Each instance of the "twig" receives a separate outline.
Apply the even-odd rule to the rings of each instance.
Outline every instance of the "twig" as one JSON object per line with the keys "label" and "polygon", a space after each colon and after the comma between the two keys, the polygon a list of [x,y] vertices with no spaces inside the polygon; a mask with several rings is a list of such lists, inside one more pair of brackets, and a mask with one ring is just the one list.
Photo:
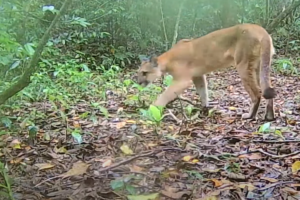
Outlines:
{"label": "twig", "polygon": [[146,153],[134,156],[128,159],[115,164],[110,166],[106,168],[101,168],[103,169],[98,170],[99,173],[104,172],[108,170],[110,170],[114,168],[118,167],[122,165],[124,165],[134,160],[139,158],[144,157],[152,156],[153,154],[157,154],[158,152],[170,150],[177,150],[182,151],[181,149],[171,148],[163,148],[165,149],[160,149]]}
{"label": "twig", "polygon": [[179,97],[176,99],[184,101],[196,107],[197,107],[197,105],[191,101],[187,99],[182,97]]}
{"label": "twig", "polygon": [[295,182],[293,181],[286,181],[284,182],[280,182],[274,183],[262,188],[259,188],[256,190],[260,191],[269,189],[273,187],[276,187],[278,185],[282,185],[291,184]]}
{"label": "twig", "polygon": [[200,113],[200,111],[197,111],[194,115],[190,117],[190,120],[193,121],[197,118],[198,118],[198,117]]}
{"label": "twig", "polygon": [[185,115],[183,105],[181,99],[181,97],[180,99],[178,95],[176,96],[178,97],[180,104],[182,113],[185,119],[183,122],[183,123],[188,120],[188,117]]}
{"label": "twig", "polygon": [[257,149],[257,150],[246,152],[248,153],[243,153],[239,155],[254,153],[260,152],[261,153],[274,158],[283,158],[296,155],[299,154],[300,154],[300,151],[296,151],[292,153],[283,155],[277,155],[271,154],[261,149]]}
{"label": "twig", "polygon": [[57,175],[59,176],[55,176],[47,179],[35,185],[34,187],[38,187],[38,186],[43,184],[44,183],[54,179],[62,177],[62,175]]}
{"label": "twig", "polygon": [[159,0],[160,4],[160,9],[162,21],[163,28],[165,40],[166,45],[165,49],[167,52],[168,46],[168,41],[165,25],[164,16],[162,6],[162,2],[163,1]]}
{"label": "twig", "polygon": [[172,46],[176,44],[176,42],[178,34],[178,30],[180,19],[183,6],[185,1],[183,0],[180,6],[176,22],[174,31],[174,35],[173,39]]}
{"label": "twig", "polygon": [[172,111],[168,109],[169,114],[163,115],[166,116],[171,116],[176,122],[180,124],[182,121],[183,120],[178,119],[172,112]]}
{"label": "twig", "polygon": [[267,140],[252,140],[252,142],[257,143],[274,143],[272,144],[277,143],[275,144],[284,143],[300,143],[300,140],[287,140],[281,141]]}

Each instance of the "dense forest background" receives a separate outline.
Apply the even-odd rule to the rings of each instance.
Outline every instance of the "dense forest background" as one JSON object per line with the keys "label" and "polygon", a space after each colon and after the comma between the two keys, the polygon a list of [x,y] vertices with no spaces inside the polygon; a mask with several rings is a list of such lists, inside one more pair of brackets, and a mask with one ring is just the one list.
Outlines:
{"label": "dense forest background", "polygon": [[[198,110],[192,105],[182,106],[169,113],[167,117],[154,108],[147,110],[147,106],[169,85],[172,77],[166,76],[161,85],[154,84],[144,89],[134,82],[135,72],[140,63],[139,56],[159,54],[169,49],[180,39],[200,37],[212,31],[242,23],[254,23],[263,26],[272,36],[276,52],[272,65],[272,79],[279,90],[276,110],[278,114],[277,127],[289,127],[289,130],[299,130],[299,113],[296,108],[300,103],[299,89],[297,83],[299,79],[300,47],[300,0],[84,0],[0,0],[0,173],[0,196],[4,193],[8,199],[38,199],[54,197],[58,199],[68,196],[83,199],[123,199],[125,195],[142,193],[133,176],[120,180],[121,174],[107,175],[102,168],[109,167],[122,156],[140,152],[170,145],[169,150],[186,147],[186,141],[207,145],[214,141],[211,133],[218,137],[210,152],[219,163],[218,156],[225,152],[235,152],[236,146],[230,151],[228,141],[235,141],[247,135],[242,142],[248,140],[250,135],[268,131],[275,133],[263,137],[287,138],[287,129],[273,131],[271,123],[243,123],[239,118],[229,119],[219,115],[215,110],[211,110],[203,126],[201,120],[191,117]],[[237,114],[242,106],[249,106],[248,96],[240,94],[241,89],[234,92],[235,87],[240,88],[240,81],[234,72],[215,72],[208,76],[210,97],[218,105],[218,109]],[[71,168],[73,163],[78,167],[75,176],[88,169],[86,165],[76,165],[77,160],[91,159],[90,155],[103,158],[92,162],[94,169],[89,175],[92,179],[93,186],[82,186],[81,190],[91,188],[83,193],[73,187],[64,194],[58,192],[68,187],[65,181],[51,182],[51,186],[44,186],[44,180],[59,175]],[[156,166],[146,178],[157,177],[161,182],[144,181],[145,191],[158,191],[162,186],[163,181],[175,182],[165,177],[161,181],[160,173],[162,169]],[[222,160],[223,169],[231,172],[245,174],[249,166],[238,160],[232,161]],[[201,161],[202,167],[197,166],[186,175],[192,180],[196,177],[200,189],[204,184],[198,182],[199,177],[211,177],[202,171],[209,161],[201,160],[202,154],[195,157]],[[265,194],[261,190],[250,193],[248,189],[242,191],[256,199],[262,195],[268,198],[273,191]],[[281,156],[272,157],[289,170],[294,160],[284,160]],[[267,191],[271,179],[289,180],[294,179],[286,175],[279,178],[274,176],[263,182]],[[202,196],[222,183],[218,181],[196,194]],[[263,163],[263,156],[270,157],[271,154],[260,150],[260,157],[243,157],[243,159],[256,159]],[[165,161],[155,162],[148,169],[158,164],[171,167],[173,161]],[[240,135],[234,139],[224,136],[233,130]],[[298,142],[286,148],[295,153],[299,147]],[[247,186],[251,189],[258,176],[254,175]],[[164,195],[175,198],[174,190],[168,190]],[[185,139],[192,135],[201,135],[200,139]],[[295,162],[293,172],[300,170],[300,164]],[[288,194],[299,195],[296,190],[298,186],[294,186],[294,193],[289,190]],[[178,125],[180,117],[187,120]],[[201,129],[196,134],[192,127]],[[90,184],[91,179],[85,180],[84,184]],[[16,182],[11,184],[8,175]],[[65,183],[59,188],[55,187],[61,183]],[[268,149],[273,149],[271,141]],[[143,154],[143,158],[152,154]],[[266,165],[266,171],[272,168]],[[36,169],[42,170],[37,175]],[[98,191],[93,193],[91,187]],[[199,147],[198,151],[205,151]],[[146,183],[150,184],[147,190]],[[138,197],[142,200],[147,197]]]}

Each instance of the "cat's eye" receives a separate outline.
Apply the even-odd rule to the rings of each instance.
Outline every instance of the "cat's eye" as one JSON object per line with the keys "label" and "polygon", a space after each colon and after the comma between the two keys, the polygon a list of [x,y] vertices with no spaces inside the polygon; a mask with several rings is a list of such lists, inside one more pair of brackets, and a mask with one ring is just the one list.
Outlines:
{"label": "cat's eye", "polygon": [[143,71],[142,74],[144,76],[148,75],[146,74],[148,73]]}

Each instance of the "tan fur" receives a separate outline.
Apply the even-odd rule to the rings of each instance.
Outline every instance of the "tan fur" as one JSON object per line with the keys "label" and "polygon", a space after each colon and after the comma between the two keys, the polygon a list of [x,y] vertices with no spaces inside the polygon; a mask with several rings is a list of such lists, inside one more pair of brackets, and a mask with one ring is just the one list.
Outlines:
{"label": "tan fur", "polygon": [[193,83],[195,84],[197,92],[201,97],[201,102],[202,106],[207,107],[208,103],[207,84],[205,74],[224,68],[235,66],[242,80],[243,85],[245,89],[250,96],[252,104],[249,113],[243,115],[242,118],[247,119],[255,119],[261,98],[261,86],[262,90],[262,96],[268,100],[265,116],[265,120],[274,120],[273,98],[276,94],[275,90],[271,87],[270,78],[270,66],[273,54],[275,53],[271,37],[264,28],[253,24],[241,24],[235,26],[215,31],[199,38],[193,39],[185,39],[181,40],[168,51],[157,57],[153,57],[149,60],[143,61],[138,71],[138,82],[145,86],[163,75],[167,72],[173,76],[173,82],[157,99],[153,104],[157,106],[165,106],[172,101]]}

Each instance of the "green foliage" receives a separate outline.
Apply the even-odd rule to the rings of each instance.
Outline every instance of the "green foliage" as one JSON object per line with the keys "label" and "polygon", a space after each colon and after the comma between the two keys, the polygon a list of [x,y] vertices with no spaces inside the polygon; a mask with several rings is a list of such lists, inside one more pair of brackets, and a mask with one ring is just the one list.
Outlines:
{"label": "green foliage", "polygon": [[287,59],[277,59],[275,62],[275,68],[276,72],[288,75],[298,75],[298,70],[293,64],[291,60]]}
{"label": "green foliage", "polygon": [[163,107],[157,107],[153,105],[150,105],[148,109],[149,110],[140,109],[142,110],[140,110],[143,116],[147,119],[153,122],[158,125],[160,124],[160,123],[163,118]]}
{"label": "green foliage", "polygon": [[74,139],[76,140],[79,145],[80,143],[81,145],[82,141],[81,131],[77,129],[75,129],[71,134]]}
{"label": "green foliage", "polygon": [[128,175],[121,178],[120,179],[112,180],[110,184],[112,189],[116,191],[125,190],[130,194],[132,195],[136,195],[137,193],[137,189],[132,185],[136,180],[140,180],[141,179],[137,176],[132,175]]}
{"label": "green foliage", "polygon": [[0,120],[3,125],[8,128],[10,128],[12,124],[12,121],[6,116],[2,116],[1,118],[0,116]]}
{"label": "green foliage", "polygon": [[260,125],[259,132],[260,133],[268,132],[270,129],[271,124],[272,123],[268,122],[266,123],[261,126]]}
{"label": "green foliage", "polygon": [[185,172],[189,174],[190,177],[191,175],[191,178],[195,178],[201,180],[203,179],[203,177],[198,171],[192,170],[184,170]]}
{"label": "green foliage", "polygon": [[[3,198],[4,196],[10,199],[10,200],[14,200],[13,193],[11,186],[11,185],[13,181],[8,175],[8,171],[2,162],[0,162],[0,175],[1,177],[4,181],[4,183],[0,183],[0,197],[2,197]],[[3,189],[5,190],[2,190]]]}
{"label": "green foliage", "polygon": [[282,134],[282,130],[279,130],[275,128],[271,127],[271,122],[266,122],[268,123],[263,123],[265,124],[261,125],[258,131],[258,133],[269,134],[273,134],[279,137],[284,139],[283,135]]}
{"label": "green foliage", "polygon": [[227,165],[224,166],[224,170],[230,172],[237,173],[241,172],[241,169],[239,163],[231,162],[231,161],[225,164]]}
{"label": "green foliage", "polygon": [[163,81],[164,85],[169,86],[170,86],[173,80],[173,77],[170,75],[166,75],[168,76],[165,76]]}
{"label": "green foliage", "polygon": [[130,195],[126,195],[129,200],[154,200],[160,195],[157,193],[148,194],[144,194],[142,195],[138,194],[137,188],[133,185],[135,181],[139,181],[140,179],[139,177],[132,175],[128,175],[130,176],[126,176],[119,179],[113,180],[111,181],[110,185],[113,190],[117,192],[121,191],[125,191]]}

